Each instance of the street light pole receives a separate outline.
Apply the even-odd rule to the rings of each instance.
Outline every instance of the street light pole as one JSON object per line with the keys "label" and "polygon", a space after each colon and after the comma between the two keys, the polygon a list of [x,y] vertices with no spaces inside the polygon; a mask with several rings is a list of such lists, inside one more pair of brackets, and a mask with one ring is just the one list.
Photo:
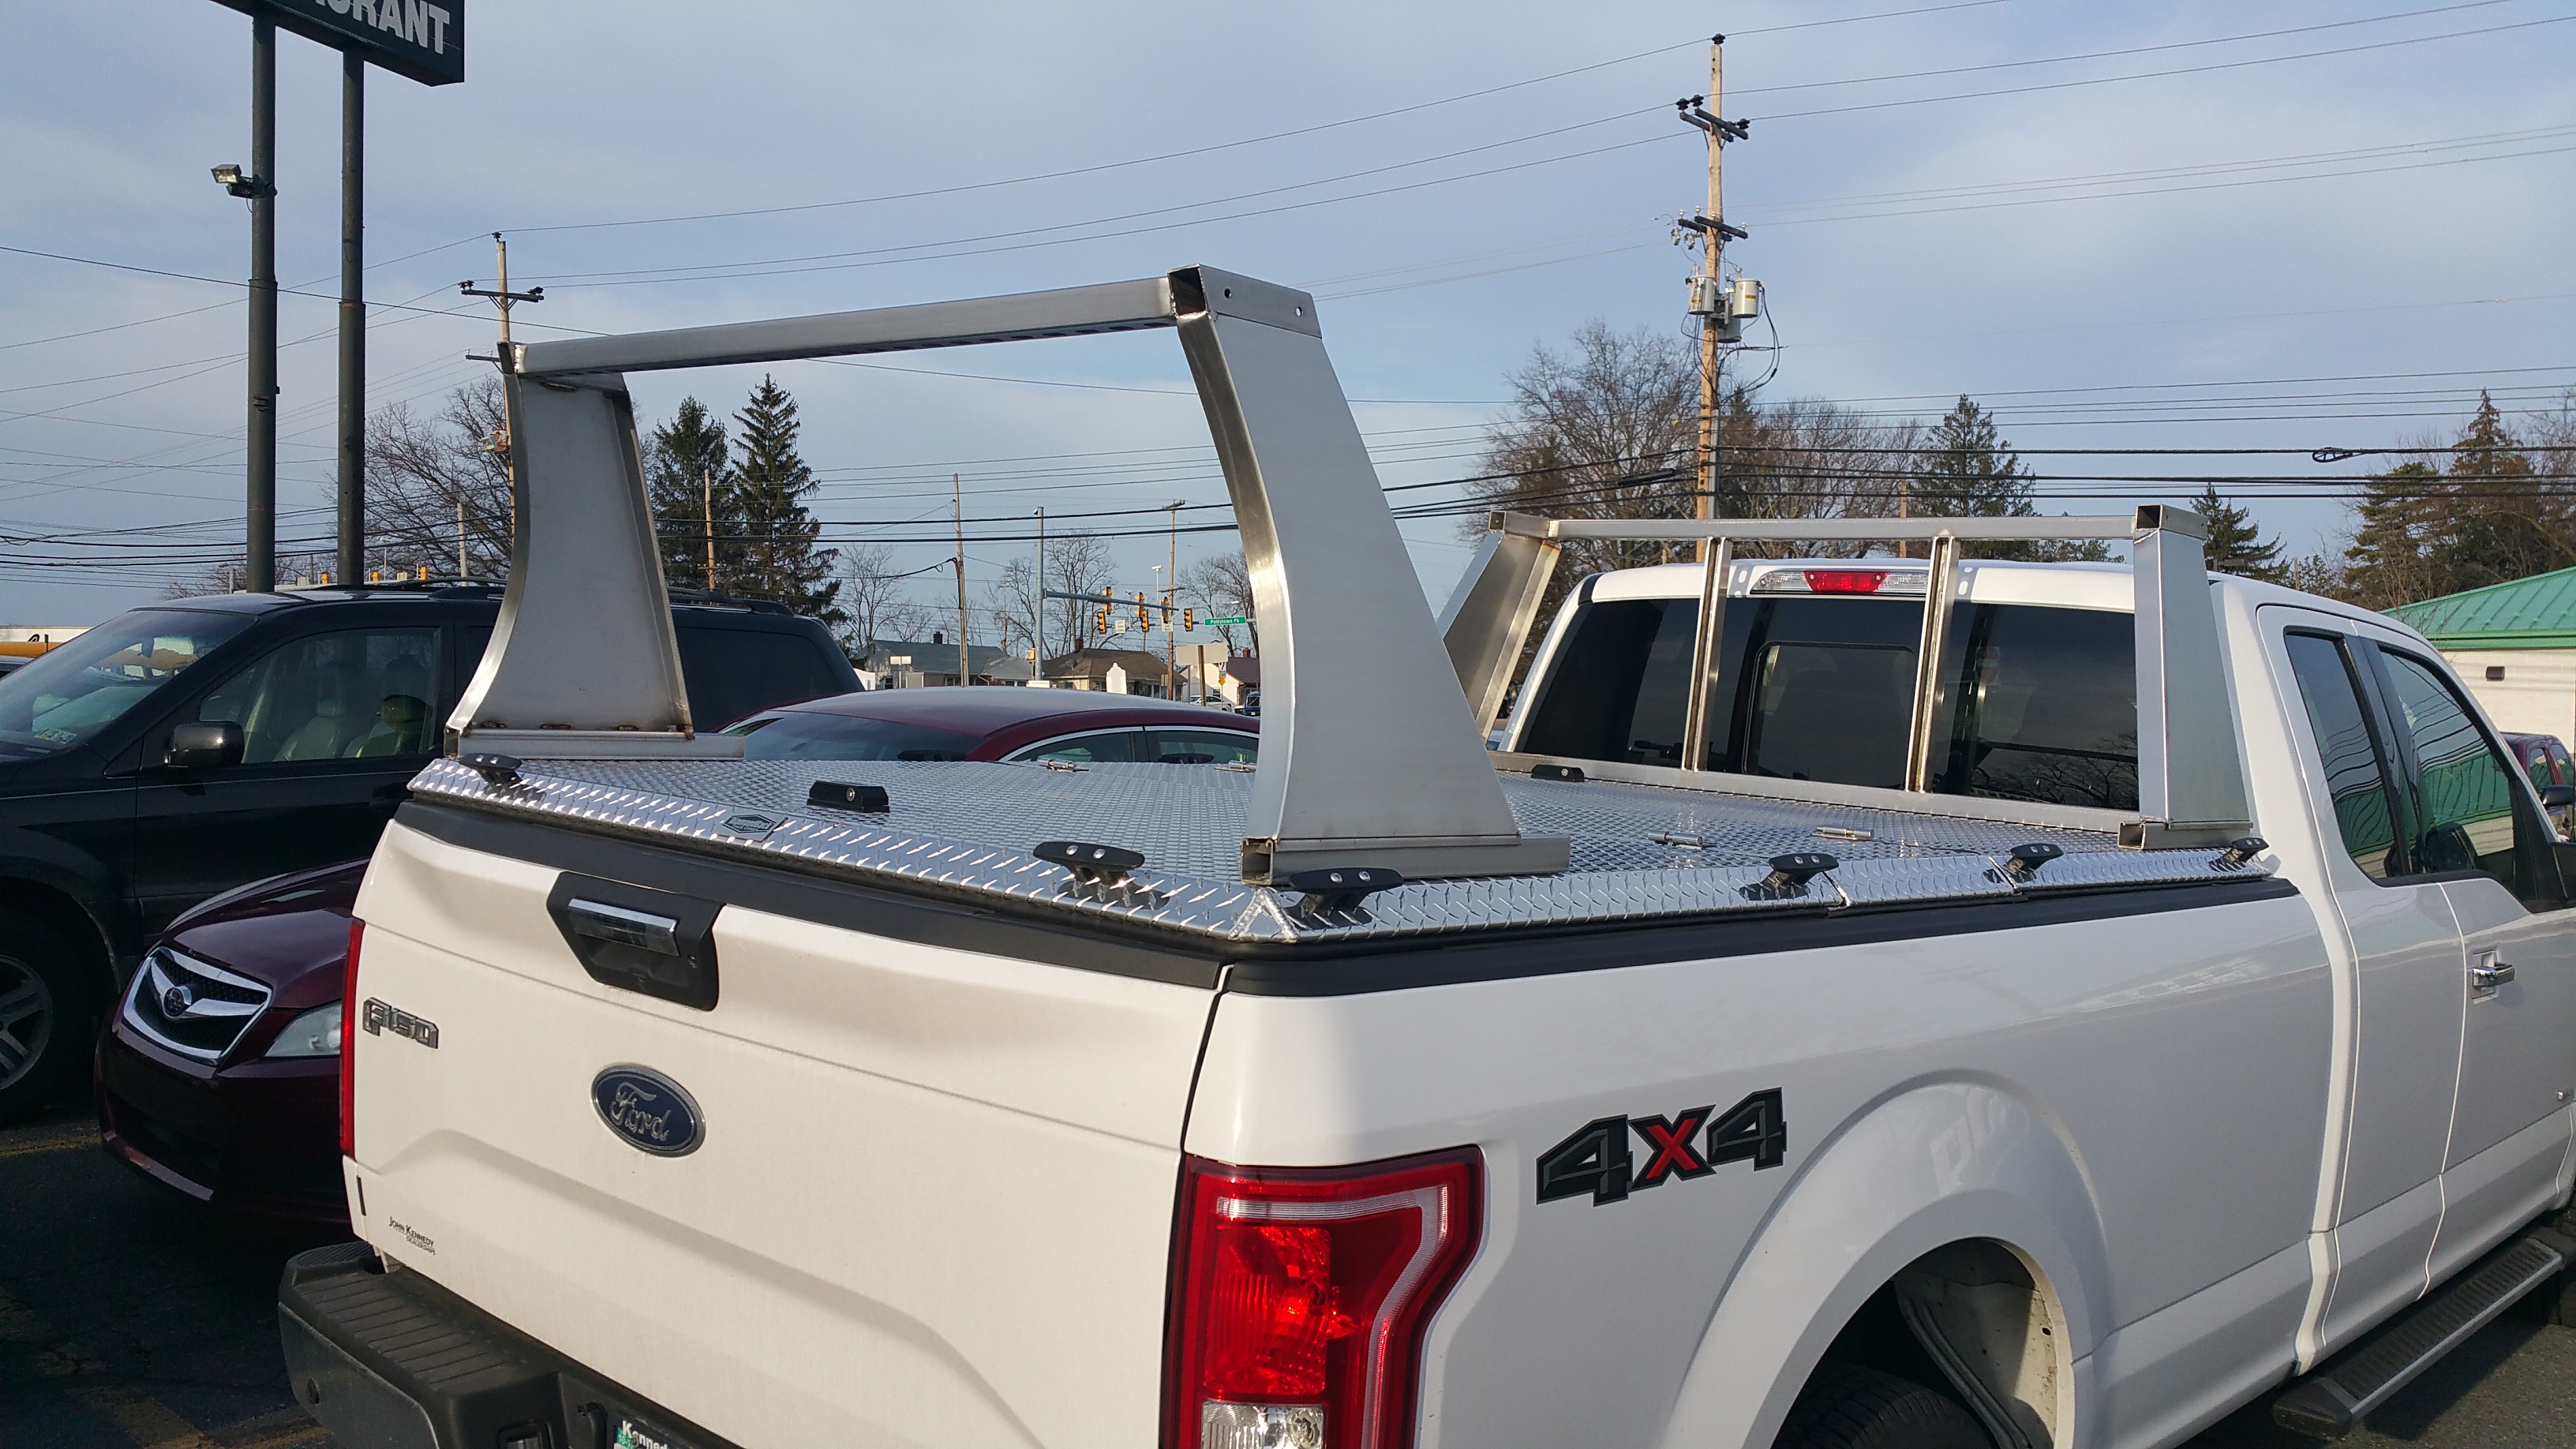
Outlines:
{"label": "street light pole", "polygon": [[265,14],[253,18],[252,103],[251,274],[248,290],[247,528],[245,588],[254,593],[275,589],[277,283],[274,268],[275,84],[276,30],[274,20]]}

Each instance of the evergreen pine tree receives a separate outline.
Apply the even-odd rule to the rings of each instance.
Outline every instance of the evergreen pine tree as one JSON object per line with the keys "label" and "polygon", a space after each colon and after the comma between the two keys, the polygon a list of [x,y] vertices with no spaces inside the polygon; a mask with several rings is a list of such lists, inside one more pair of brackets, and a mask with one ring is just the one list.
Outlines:
{"label": "evergreen pine tree", "polygon": [[[1963,393],[1954,407],[1929,431],[1913,456],[1910,511],[1925,516],[2030,517],[2037,512],[2031,500],[2033,481],[2028,470],[1998,430],[1990,414]],[[2110,557],[2103,543],[2091,542],[1988,543],[1966,546],[1963,552],[1986,558],[2030,560],[2102,560]]]}
{"label": "evergreen pine tree", "polygon": [[[723,422],[693,396],[684,398],[672,420],[654,428],[644,450],[647,481],[666,583],[674,587],[727,588],[740,567],[743,528],[740,501],[728,463],[729,444]],[[709,545],[714,544],[715,570],[710,578]]]}
{"label": "evergreen pine tree", "polygon": [[2534,486],[2532,463],[2483,389],[2478,410],[2459,436],[2446,473],[2452,497],[2443,525],[2430,542],[2443,594],[2508,581],[2566,566],[2569,559],[2542,522],[2541,506],[2550,499]]}
{"label": "evergreen pine tree", "polygon": [[2432,550],[2433,523],[2446,508],[2442,479],[2430,465],[2411,460],[2367,481],[2358,510],[2360,523],[2345,554],[2345,582],[2354,603],[2380,610],[2449,591],[2437,586]]}
{"label": "evergreen pine tree", "polygon": [[742,578],[736,588],[748,596],[776,599],[797,612],[836,625],[846,621],[837,601],[842,582],[834,577],[835,552],[814,546],[821,527],[802,502],[817,483],[799,454],[796,441],[801,427],[794,398],[766,375],[735,419],[739,449],[735,478],[744,535]]}
{"label": "evergreen pine tree", "polygon": [[2271,582],[2282,582],[2287,573],[2278,540],[2264,540],[2246,508],[2227,502],[2219,493],[2214,482],[2208,482],[2193,504],[2209,526],[2204,555],[2211,571]]}

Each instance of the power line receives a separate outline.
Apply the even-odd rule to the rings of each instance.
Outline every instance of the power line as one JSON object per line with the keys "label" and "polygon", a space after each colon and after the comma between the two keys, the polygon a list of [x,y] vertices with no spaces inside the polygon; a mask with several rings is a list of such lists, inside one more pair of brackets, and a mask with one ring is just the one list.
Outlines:
{"label": "power line", "polygon": [[[789,214],[937,197],[1095,174],[1211,154],[1333,130],[1464,102],[1695,47],[1704,42],[1696,38],[1456,95],[1235,140],[1107,162],[974,183],[838,200],[606,221],[503,228],[520,234],[618,228]],[[1991,6],[2008,0],[1956,0],[1950,3],[1772,26],[1736,32],[1743,37]]]}
{"label": "power line", "polygon": [[2576,16],[2561,16],[2532,21],[2316,51],[2106,77],[2100,77],[1973,92],[1866,103],[1768,115],[1756,118],[1768,122],[1856,113],[1961,100],[2025,94],[2238,69],[2295,61],[2363,53],[2461,38],[2534,28],[2576,20]]}
{"label": "power line", "polygon": [[2244,34],[2145,45],[2068,55],[2015,60],[1866,77],[1735,88],[1734,95],[1768,94],[1926,78],[2114,58],[2296,35],[2494,6],[2509,0],[2465,0],[2459,3],[2409,11]]}

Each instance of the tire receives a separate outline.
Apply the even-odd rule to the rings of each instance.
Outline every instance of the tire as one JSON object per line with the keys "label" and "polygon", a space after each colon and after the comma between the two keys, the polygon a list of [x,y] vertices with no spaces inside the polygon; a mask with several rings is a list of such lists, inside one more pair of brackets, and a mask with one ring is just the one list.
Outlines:
{"label": "tire", "polygon": [[16,1121],[51,1105],[78,1076],[90,1056],[94,993],[82,957],[58,931],[35,918],[16,911],[0,910],[0,1124]]}
{"label": "tire", "polygon": [[1936,1391],[1886,1373],[1830,1359],[1823,1363],[1799,1395],[1774,1443],[1774,1449],[1994,1449],[1982,1427],[1960,1404]]}

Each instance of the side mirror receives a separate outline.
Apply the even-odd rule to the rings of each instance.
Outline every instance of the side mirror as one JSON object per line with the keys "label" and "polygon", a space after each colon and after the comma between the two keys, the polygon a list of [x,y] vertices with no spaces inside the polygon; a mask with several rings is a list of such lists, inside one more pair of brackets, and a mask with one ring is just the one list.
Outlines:
{"label": "side mirror", "polygon": [[2541,804],[2548,809],[2558,809],[2576,805],[2576,785],[2553,784],[2540,788],[2539,795]]}
{"label": "side mirror", "polygon": [[169,767],[186,770],[210,769],[238,765],[244,756],[245,739],[242,727],[235,721],[181,723],[173,730],[163,763]]}

